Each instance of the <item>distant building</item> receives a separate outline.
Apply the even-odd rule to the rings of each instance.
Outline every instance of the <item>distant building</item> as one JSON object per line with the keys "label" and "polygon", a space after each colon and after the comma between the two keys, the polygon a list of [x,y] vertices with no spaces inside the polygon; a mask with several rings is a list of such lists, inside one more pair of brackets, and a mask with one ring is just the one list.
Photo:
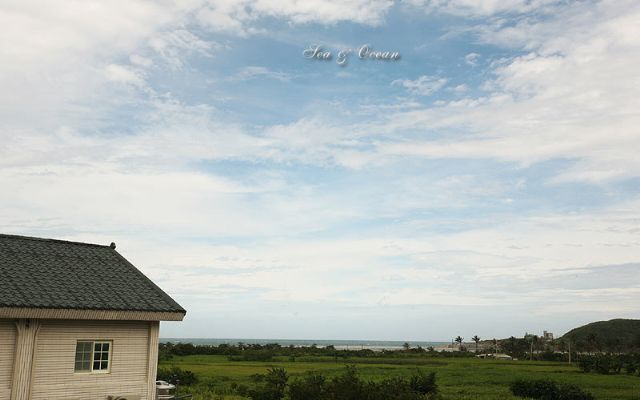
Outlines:
{"label": "distant building", "polygon": [[114,243],[108,246],[0,234],[0,400],[103,400],[111,398],[125,398],[129,400],[154,400],[158,350],[159,320],[183,320],[186,311],[116,251]]}
{"label": "distant building", "polygon": [[[543,330],[543,335],[538,338],[542,339],[544,341],[553,341],[554,339],[553,333],[549,332],[545,330],[544,332]],[[531,340],[535,335],[527,333],[525,333],[524,338],[528,340]]]}

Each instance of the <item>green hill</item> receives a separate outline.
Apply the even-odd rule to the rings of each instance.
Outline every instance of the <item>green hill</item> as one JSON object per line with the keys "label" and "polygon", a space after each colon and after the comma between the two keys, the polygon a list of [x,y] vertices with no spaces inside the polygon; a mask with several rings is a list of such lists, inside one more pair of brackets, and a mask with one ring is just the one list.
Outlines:
{"label": "green hill", "polygon": [[607,321],[601,321],[595,322],[573,329],[565,334],[562,338],[571,340],[575,345],[584,350],[613,351],[628,351],[633,349],[638,350],[640,347],[640,320],[628,319],[614,319]]}

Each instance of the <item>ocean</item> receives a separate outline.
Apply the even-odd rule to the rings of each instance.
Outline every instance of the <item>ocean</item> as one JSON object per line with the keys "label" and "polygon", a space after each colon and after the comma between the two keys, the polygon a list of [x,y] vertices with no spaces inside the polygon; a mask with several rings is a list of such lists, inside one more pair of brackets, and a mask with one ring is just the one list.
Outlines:
{"label": "ocean", "polygon": [[402,349],[405,342],[410,344],[411,348],[420,346],[424,348],[431,346],[435,348],[443,347],[451,343],[449,342],[411,341],[389,341],[367,340],[325,340],[287,339],[263,339],[229,338],[160,338],[160,342],[185,343],[191,343],[195,345],[209,345],[232,344],[244,343],[245,344],[271,344],[276,343],[284,347],[287,347],[292,345],[298,347],[315,345],[319,347],[325,347],[331,345],[340,350],[345,349],[355,350],[368,349],[380,351],[383,350],[393,350]]}

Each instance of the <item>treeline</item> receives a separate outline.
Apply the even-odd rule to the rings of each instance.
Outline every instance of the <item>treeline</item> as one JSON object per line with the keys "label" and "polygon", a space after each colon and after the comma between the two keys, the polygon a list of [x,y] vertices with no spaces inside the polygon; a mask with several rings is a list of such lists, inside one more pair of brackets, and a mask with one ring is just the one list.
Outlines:
{"label": "treeline", "polygon": [[[569,347],[564,343],[557,341],[544,340],[540,337],[534,336],[523,338],[517,338],[513,336],[507,339],[502,339],[497,341],[496,345],[490,349],[485,347],[484,353],[493,351],[502,352],[518,359],[530,359],[540,361],[567,361]],[[575,349],[571,349],[572,357],[574,360],[577,353]]]}
{"label": "treeline", "polygon": [[578,362],[578,367],[584,372],[593,372],[601,374],[614,374],[627,373],[625,374],[640,376],[640,354],[597,354],[593,355],[580,355]]}
{"label": "treeline", "polygon": [[474,353],[465,351],[449,352],[438,352],[431,348],[414,347],[406,346],[402,349],[375,351],[368,349],[351,350],[343,349],[337,349],[333,346],[320,347],[315,345],[309,346],[282,346],[276,343],[268,344],[243,344],[195,345],[191,343],[176,343],[168,342],[159,344],[159,360],[168,360],[175,356],[198,355],[226,355],[230,361],[272,361],[274,357],[279,356],[288,357],[289,361],[295,361],[298,357],[315,356],[332,357],[336,359],[347,359],[353,357],[376,357],[380,358],[401,356],[408,357],[427,355],[442,357],[473,357]]}
{"label": "treeline", "polygon": [[635,354],[639,354],[640,347],[635,346],[627,347],[621,346],[619,340],[600,340],[597,335],[589,335],[586,340],[573,340],[568,337],[550,341],[546,341],[534,336],[526,338],[518,338],[512,337],[497,341],[497,348],[501,351],[513,357],[521,359],[529,359],[541,361],[568,361],[569,357],[569,353],[571,353],[571,360],[575,361],[588,355],[594,355],[613,354],[621,356],[621,359],[626,360],[625,355],[633,358]]}
{"label": "treeline", "polygon": [[291,380],[285,370],[281,368],[270,368],[266,374],[257,374],[252,377],[254,383],[254,387],[239,386],[235,389],[239,395],[248,397],[253,400],[279,400],[283,399],[294,400],[416,400],[435,399],[437,395],[436,373],[427,373],[417,370],[415,374],[410,377],[392,377],[376,382],[362,380],[359,376],[355,366],[346,366],[342,374],[329,378],[317,372],[311,372]]}

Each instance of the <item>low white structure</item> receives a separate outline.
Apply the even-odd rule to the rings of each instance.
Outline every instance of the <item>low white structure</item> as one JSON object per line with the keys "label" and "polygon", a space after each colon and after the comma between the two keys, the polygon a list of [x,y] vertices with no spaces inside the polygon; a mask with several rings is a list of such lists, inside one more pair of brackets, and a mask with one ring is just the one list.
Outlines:
{"label": "low white structure", "polygon": [[159,320],[183,320],[186,311],[115,251],[115,245],[106,246],[0,234],[0,399],[21,400],[105,400],[109,398],[155,400],[159,329]]}

